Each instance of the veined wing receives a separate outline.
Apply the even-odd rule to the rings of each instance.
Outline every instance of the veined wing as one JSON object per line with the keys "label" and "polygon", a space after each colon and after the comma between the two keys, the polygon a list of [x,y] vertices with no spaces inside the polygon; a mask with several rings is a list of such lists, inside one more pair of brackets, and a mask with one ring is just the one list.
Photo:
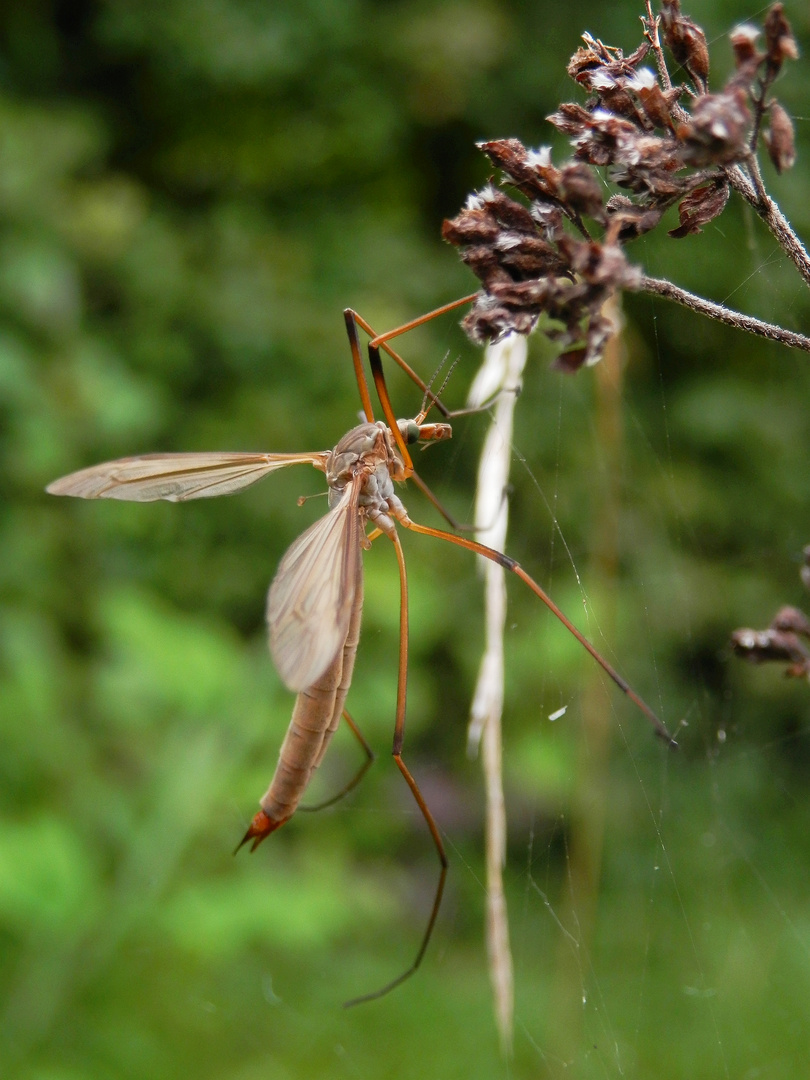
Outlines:
{"label": "veined wing", "polygon": [[329,452],[314,452],[291,454],[218,452],[152,454],[123,458],[89,467],[56,480],[47,486],[46,491],[56,495],[67,495],[85,498],[110,498],[142,502],[165,500],[177,502],[192,499],[230,494],[247,487],[275,470],[294,464],[308,463],[324,472]]}
{"label": "veined wing", "polygon": [[267,611],[270,651],[281,678],[290,689],[300,692],[316,682],[345,643],[355,594],[362,565],[358,555],[360,542],[359,481],[348,485],[340,502],[296,539],[283,557],[268,594]]}

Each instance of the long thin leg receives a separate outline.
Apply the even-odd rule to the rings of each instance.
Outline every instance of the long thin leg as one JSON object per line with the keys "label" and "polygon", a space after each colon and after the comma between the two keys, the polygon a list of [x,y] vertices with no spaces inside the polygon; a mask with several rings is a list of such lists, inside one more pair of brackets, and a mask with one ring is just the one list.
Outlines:
{"label": "long thin leg", "polygon": [[369,344],[368,349],[369,358],[373,379],[386,421],[393,436],[403,460],[406,470],[406,478],[413,474],[413,464],[410,454],[399,427],[390,399],[385,381],[379,349]]}
{"label": "long thin leg", "polygon": [[[388,391],[379,350],[372,341],[368,346],[369,362],[376,391],[381,404],[386,421],[391,431],[405,465],[406,475],[397,479],[413,478],[415,473],[411,456],[398,425]],[[417,479],[418,485],[451,524],[455,527],[455,523],[452,518],[442,507],[421,479]]]}
{"label": "long thin leg", "polygon": [[358,741],[366,756],[365,760],[355,775],[336,795],[325,801],[315,805],[299,805],[298,812],[315,812],[328,808],[341,800],[359,784],[375,760],[375,755],[365,738],[347,711],[343,710],[342,717]]}
{"label": "long thin leg", "polygon": [[472,294],[438,308],[379,336],[366,320],[352,309],[344,309],[344,319],[349,339],[356,379],[364,413],[369,423],[374,419],[368,384],[364,374],[357,326],[361,327],[371,338],[368,347],[369,359],[376,390],[385,416],[408,472],[453,528],[463,529],[444,508],[419,477],[415,476],[412,459],[399,429],[388,392],[379,352],[380,348],[384,349],[423,392],[426,401],[447,419],[484,411],[492,405],[501,392],[481,405],[451,411],[398,353],[387,344],[389,340],[475,299],[478,294]]}
{"label": "long thin leg", "polygon": [[381,335],[377,335],[373,328],[357,313],[348,308],[343,314],[348,324],[350,318],[371,337],[373,346],[384,350],[425,394],[445,419],[451,419],[456,414],[447,409],[439,399],[431,393],[427,385],[397,352],[387,344],[388,341],[454,309],[473,301],[479,295],[475,293],[458,299],[406,323]]}
{"label": "long thin leg", "polygon": [[603,669],[620,690],[628,696],[652,723],[657,734],[672,748],[677,747],[677,742],[657,715],[571,622],[542,588],[515,560],[496,550],[474,541],[439,530],[408,521],[402,521],[403,525],[415,532],[445,540],[483,556],[514,573],[532,590],[574,636]]}
{"label": "long thin leg", "polygon": [[[472,299],[467,297],[417,319],[394,332],[373,339],[369,346],[369,357],[376,388],[388,423],[397,441],[401,440],[388,393],[378,349],[374,347],[374,342],[405,331]],[[365,414],[369,422],[373,421],[373,415],[368,387],[363,370],[357,328],[358,323],[368,333],[373,335],[374,331],[366,321],[351,309],[346,309],[344,316],[351,347],[354,368]],[[476,526],[459,523],[444,507],[425,482],[416,473],[409,453],[404,444],[400,448],[411,471],[411,478],[453,529],[458,531],[473,530]],[[472,409],[464,409],[451,413],[434,397],[434,404],[438,404],[443,415],[452,417],[485,410],[491,406],[494,399]],[[398,355],[388,350],[419,387],[429,393],[422,381]]]}
{"label": "long thin leg", "polygon": [[[404,461],[409,476],[453,528],[459,531],[472,530],[476,527],[459,524],[444,507],[428,486],[415,471],[410,454],[399,429],[390,399],[378,349],[371,342],[368,347],[369,359],[376,390],[385,416]],[[363,380],[363,386],[367,393],[366,381]],[[425,321],[426,316],[416,322]]]}
{"label": "long thin leg", "polygon": [[401,326],[374,337],[372,342],[375,346],[379,346],[396,337],[402,335],[419,326],[456,308],[469,303],[478,298],[479,294],[474,293],[451,302],[409,321]]}
{"label": "long thin leg", "polygon": [[344,318],[351,348],[354,370],[362,405],[366,420],[371,424],[374,420],[373,411],[367,382],[363,370],[362,356],[357,329],[358,316],[350,309],[345,309]]}
{"label": "long thin leg", "polygon": [[[357,327],[358,323],[369,333],[373,334],[373,330],[353,309],[345,309],[344,317],[350,344],[356,379],[366,420],[370,423],[375,421],[367,382],[363,370]],[[369,353],[374,380],[386,420],[402,456],[409,477],[413,472],[413,464],[397,423],[386,387],[378,348],[373,350],[369,346]],[[404,368],[415,382],[424,389],[424,384],[396,353],[388,350]]]}
{"label": "long thin leg", "polygon": [[[487,525],[480,526],[473,523],[461,523],[454,518],[420,476],[414,470],[410,478],[422,492],[455,531],[460,532],[486,531]],[[502,502],[508,497],[506,488],[502,494]]]}
{"label": "long thin leg", "polygon": [[418,969],[428,946],[441,904],[448,867],[448,861],[435,819],[427,806],[416,782],[404,762],[401,755],[404,739],[404,727],[406,711],[408,654],[408,606],[406,569],[403,551],[397,533],[392,533],[391,538],[396,550],[400,577],[400,642],[396,718],[393,745],[393,758],[408,785],[430,831],[440,863],[440,873],[431,913],[419,949],[411,966],[393,980],[378,990],[353,999],[345,1003],[345,1007],[350,1007],[380,998],[409,978]]}
{"label": "long thin leg", "polygon": [[[372,342],[368,347],[369,360],[376,389],[388,425],[402,457],[406,472],[404,479],[413,474],[413,462],[397,422],[386,386],[379,350]],[[374,333],[370,325],[351,309],[345,309],[344,316],[351,348],[356,379],[367,422],[373,422],[373,414],[368,387],[362,367],[357,329],[359,323],[368,334]],[[430,391],[422,381],[402,359],[387,346],[383,345],[415,382],[427,395]],[[411,325],[416,325],[466,301],[466,298],[422,317]],[[404,328],[399,328],[397,333],[404,332]]]}

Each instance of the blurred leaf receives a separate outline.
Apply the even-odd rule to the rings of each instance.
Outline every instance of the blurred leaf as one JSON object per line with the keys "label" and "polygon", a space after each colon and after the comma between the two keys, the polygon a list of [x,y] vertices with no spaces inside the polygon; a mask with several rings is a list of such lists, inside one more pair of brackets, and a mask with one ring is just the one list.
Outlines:
{"label": "blurred leaf", "polygon": [[246,677],[243,657],[236,639],[225,627],[206,625],[202,620],[174,613],[158,600],[131,590],[119,589],[99,597],[101,618],[110,642],[111,654],[98,673],[99,706],[107,716],[119,718],[128,724],[137,724],[140,717],[152,715],[156,709],[195,715],[217,716],[230,707],[241,696]]}
{"label": "blurred leaf", "polygon": [[5,237],[0,256],[0,292],[8,308],[18,318],[39,330],[46,330],[53,334],[71,332],[77,327],[80,316],[80,289],[76,265],[58,247],[46,245],[37,238],[10,235]]}
{"label": "blurred leaf", "polygon": [[390,898],[372,879],[364,880],[349,872],[340,861],[331,859],[322,851],[320,860],[308,875],[302,867],[293,875],[288,872],[272,873],[272,889],[268,890],[267,869],[247,877],[194,886],[181,890],[165,908],[161,920],[169,935],[187,950],[209,959],[235,954],[258,947],[280,948],[288,950],[326,948],[343,932],[359,925],[372,915],[378,920],[392,913],[394,906]]}
{"label": "blurred leaf", "polygon": [[58,930],[88,925],[96,915],[100,901],[97,890],[97,873],[89,852],[76,835],[71,823],[52,816],[37,816],[26,822],[5,821],[0,837],[0,917],[7,931],[14,930],[17,934],[54,933]]}

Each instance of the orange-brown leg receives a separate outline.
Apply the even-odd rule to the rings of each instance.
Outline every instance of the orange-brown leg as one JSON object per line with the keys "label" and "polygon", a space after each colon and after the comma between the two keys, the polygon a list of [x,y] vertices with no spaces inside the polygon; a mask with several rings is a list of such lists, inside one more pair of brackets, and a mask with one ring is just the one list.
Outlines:
{"label": "orange-brown leg", "polygon": [[368,322],[352,309],[345,309],[344,316],[351,349],[354,369],[364,413],[369,423],[374,420],[367,380],[364,374],[357,326],[361,327],[371,338],[368,348],[370,365],[376,389],[385,416],[411,477],[453,529],[472,532],[474,526],[459,523],[443,506],[424,481],[413,471],[413,461],[399,431],[384,376],[379,350],[383,348],[423,392],[425,402],[429,402],[447,419],[487,410],[501,394],[478,406],[450,411],[397,352],[387,344],[389,340],[475,299],[477,294],[472,294],[434,310],[382,335],[377,335]]}
{"label": "orange-brown leg", "polygon": [[345,1003],[346,1008],[380,998],[409,978],[418,968],[427,949],[441,904],[448,867],[448,862],[437,824],[421,793],[415,780],[402,759],[407,693],[408,645],[408,611],[407,580],[404,556],[398,536],[395,532],[391,536],[396,551],[400,577],[400,641],[396,716],[393,749],[394,761],[405,779],[430,831],[440,863],[440,874],[429,919],[414,961],[407,970],[378,990],[355,998]]}
{"label": "orange-brown leg", "polygon": [[628,696],[650,721],[658,735],[673,748],[677,746],[677,742],[657,715],[571,622],[536,581],[513,559],[494,549],[463,537],[408,521],[401,523],[413,531],[444,540],[483,556],[512,572],[524,582],[552,612],[574,636],[577,640],[591,655],[623,693]]}
{"label": "orange-brown leg", "polygon": [[347,711],[343,710],[342,717],[359,743],[365,754],[365,759],[355,775],[336,795],[325,801],[315,805],[300,805],[296,812],[316,812],[327,808],[337,803],[355,788],[361,781],[375,760],[375,755],[365,738]]}
{"label": "orange-brown leg", "polygon": [[368,386],[363,369],[362,356],[357,328],[358,322],[364,326],[363,322],[352,309],[345,309],[344,318],[350,345],[356,379],[363,409],[367,422],[372,423],[374,419],[373,411]]}
{"label": "orange-brown leg", "polygon": [[[488,524],[479,526],[474,523],[462,523],[457,521],[445,507],[420,476],[414,471],[409,479],[416,484],[425,496],[456,532],[474,532],[487,530]],[[508,497],[506,488],[502,494],[502,503]]]}
{"label": "orange-brown leg", "polygon": [[419,326],[456,308],[474,301],[480,294],[474,293],[456,300],[408,322],[397,328],[376,336],[374,331],[360,316],[355,313],[356,320],[371,337],[368,348],[379,351],[380,347],[391,356],[395,361],[423,391],[425,404],[429,402],[445,419],[451,420],[462,416],[466,416],[487,410],[496,402],[504,391],[499,391],[486,401],[478,405],[452,410],[448,409],[440,399],[441,387],[438,393],[434,393],[430,385],[424,383],[398,353],[394,352],[387,343],[395,337],[402,335]]}
{"label": "orange-brown leg", "polygon": [[[373,328],[357,313],[348,308],[343,314],[348,326],[350,319],[364,330],[372,339],[371,343],[374,347],[383,349],[422,391],[446,419],[451,419],[456,414],[447,409],[439,399],[431,393],[427,385],[397,352],[387,344],[390,340],[456,308],[472,302],[478,294],[466,296],[442,306],[381,335],[377,335]],[[355,371],[358,364],[355,360]]]}

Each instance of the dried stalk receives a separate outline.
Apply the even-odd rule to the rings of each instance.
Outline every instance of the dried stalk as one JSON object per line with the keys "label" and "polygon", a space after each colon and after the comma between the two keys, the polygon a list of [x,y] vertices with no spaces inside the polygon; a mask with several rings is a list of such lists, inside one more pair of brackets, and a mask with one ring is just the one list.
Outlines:
{"label": "dried stalk", "polygon": [[[486,644],[471,709],[471,718],[468,733],[468,750],[472,757],[483,740],[482,764],[486,790],[487,944],[497,1023],[503,1056],[511,1054],[513,1025],[513,967],[509,940],[508,919],[502,873],[506,857],[506,820],[501,767],[501,724],[504,689],[504,650],[503,637],[506,615],[506,590],[503,569],[487,560],[480,560],[485,579]],[[479,541],[504,551],[508,522],[507,486],[509,477],[514,408],[527,354],[526,338],[511,334],[486,350],[484,362],[471,388],[467,402],[472,408],[488,400],[500,390],[505,390],[497,400],[491,424],[481,452],[475,511],[476,534]]]}

